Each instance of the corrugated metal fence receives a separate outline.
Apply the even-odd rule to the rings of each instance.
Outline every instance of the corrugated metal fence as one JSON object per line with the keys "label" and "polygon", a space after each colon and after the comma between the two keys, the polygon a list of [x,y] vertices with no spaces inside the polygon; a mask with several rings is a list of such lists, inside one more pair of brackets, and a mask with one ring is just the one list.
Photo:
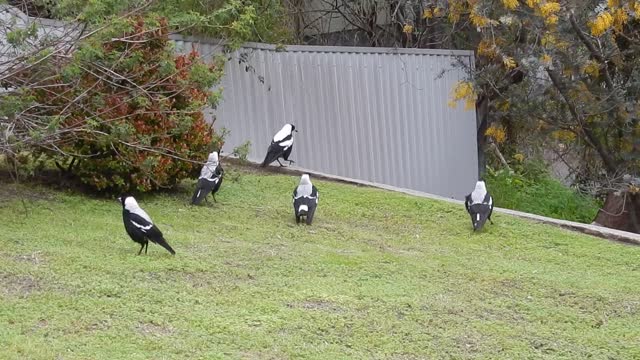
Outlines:
{"label": "corrugated metal fence", "polygon": [[[442,196],[459,199],[472,190],[478,173],[475,112],[449,108],[447,104],[452,87],[465,76],[461,70],[452,67],[458,60],[470,65],[474,55],[469,51],[300,46],[287,46],[286,51],[264,44],[248,44],[233,54],[225,69],[223,100],[215,111],[217,128],[225,127],[230,130],[225,147],[226,152],[249,139],[252,144],[249,160],[262,162],[272,136],[286,123],[293,123],[299,131],[294,136],[295,141],[292,156],[297,166],[321,172],[427,192]],[[176,51],[187,52],[194,46],[204,55],[220,52],[217,44],[205,40],[175,36]]]}

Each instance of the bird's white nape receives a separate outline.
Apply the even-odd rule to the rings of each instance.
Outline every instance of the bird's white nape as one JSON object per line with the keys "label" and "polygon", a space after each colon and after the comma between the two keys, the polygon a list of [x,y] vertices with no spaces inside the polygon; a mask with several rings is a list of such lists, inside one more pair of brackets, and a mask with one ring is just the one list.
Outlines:
{"label": "bird's white nape", "polygon": [[303,174],[301,177],[299,185],[311,185],[310,177],[309,174]]}
{"label": "bird's white nape", "polygon": [[474,191],[471,194],[471,202],[472,204],[481,203],[483,202],[485,197],[487,193],[486,186],[484,181],[477,181],[475,187]]}
{"label": "bird's white nape", "polygon": [[130,211],[135,208],[139,208],[139,206],[137,202],[134,197],[130,196],[129,196],[125,198],[124,205],[125,209],[129,210]]}
{"label": "bird's white nape", "polygon": [[209,179],[212,178],[215,171],[219,163],[218,153],[214,151],[214,152],[210,153],[207,161],[202,168],[200,174],[199,178]]}
{"label": "bird's white nape", "polygon": [[278,142],[282,140],[291,134],[292,134],[292,125],[290,124],[285,124],[281,130],[276,133],[273,139],[274,142]]}
{"label": "bird's white nape", "polygon": [[215,152],[210,153],[208,157],[207,164],[212,166],[215,167],[218,165],[219,159],[218,153],[214,151]]}
{"label": "bird's white nape", "polygon": [[481,181],[477,181],[475,187],[474,191],[482,191],[486,193],[486,185],[484,181],[480,180]]}
{"label": "bird's white nape", "polygon": [[313,191],[313,186],[311,182],[308,174],[303,174],[301,177],[298,187],[296,189],[296,193],[294,197],[295,198],[306,197],[311,196],[311,195]]}
{"label": "bird's white nape", "polygon": [[134,197],[130,196],[128,196],[125,200],[124,207],[126,210],[134,214],[138,215],[149,222],[149,223],[153,223],[153,222],[150,217],[138,204]]}

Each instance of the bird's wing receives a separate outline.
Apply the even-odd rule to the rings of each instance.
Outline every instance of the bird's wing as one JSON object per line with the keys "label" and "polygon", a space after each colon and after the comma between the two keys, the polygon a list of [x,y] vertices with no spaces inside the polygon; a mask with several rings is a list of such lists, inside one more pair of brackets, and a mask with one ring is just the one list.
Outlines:
{"label": "bird's wing", "polygon": [[493,200],[489,193],[487,192],[482,202],[484,204],[492,206],[493,204]]}
{"label": "bird's wing", "polygon": [[269,147],[267,151],[267,153],[263,162],[263,166],[267,165],[271,163],[280,157],[281,157],[284,151],[282,147],[278,143],[274,142],[272,142]]}
{"label": "bird's wing", "polygon": [[291,155],[293,147],[293,140],[291,140],[291,145],[284,149],[283,153],[282,158],[287,161],[289,160],[289,156]]}
{"label": "bird's wing", "polygon": [[312,191],[310,196],[313,200],[314,198],[317,205],[319,198],[319,194],[317,188],[314,186],[312,186]]}
{"label": "bird's wing", "polygon": [[293,138],[292,134],[288,134],[288,135],[280,139],[272,141],[272,144],[276,144],[283,149],[285,149],[289,147],[293,144]]}
{"label": "bird's wing", "polygon": [[285,150],[286,150],[293,145],[293,140],[290,136],[288,140],[284,140],[276,144]]}
{"label": "bird's wing", "polygon": [[133,215],[135,215],[134,214],[143,219],[147,222],[151,224],[153,224],[153,221],[152,221],[150,216],[141,208],[138,206],[128,211]]}
{"label": "bird's wing", "polygon": [[212,190],[215,185],[217,181],[216,178],[212,179],[204,178],[200,178],[197,183],[196,188],[192,197],[192,204],[197,205],[201,203]]}
{"label": "bird's wing", "polygon": [[465,207],[467,211],[468,212],[469,212],[471,203],[471,194],[470,194],[465,197]]}
{"label": "bird's wing", "polygon": [[129,222],[141,231],[146,234],[154,227],[154,224],[143,217],[136,213],[130,212],[128,219]]}

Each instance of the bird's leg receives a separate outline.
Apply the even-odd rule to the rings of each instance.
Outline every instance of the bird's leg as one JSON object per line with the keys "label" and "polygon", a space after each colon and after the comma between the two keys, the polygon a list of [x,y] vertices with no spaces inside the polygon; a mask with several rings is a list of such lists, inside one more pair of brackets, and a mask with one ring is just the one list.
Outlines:
{"label": "bird's leg", "polygon": [[288,160],[289,162],[290,167],[292,163],[294,163],[296,162],[292,160]]}
{"label": "bird's leg", "polygon": [[148,246],[148,241],[145,245],[145,256],[147,254]]}
{"label": "bird's leg", "polygon": [[214,202],[218,203],[217,202],[217,201],[215,197],[215,193],[212,194],[212,195]]}
{"label": "bird's leg", "polygon": [[208,200],[206,196],[205,198],[204,198],[206,203],[208,204]]}
{"label": "bird's leg", "polygon": [[281,165],[279,166],[284,167],[284,165],[279,161],[281,160],[277,159],[275,160]]}
{"label": "bird's leg", "polygon": [[142,245],[137,255],[140,255],[145,245],[146,244],[142,244]]}

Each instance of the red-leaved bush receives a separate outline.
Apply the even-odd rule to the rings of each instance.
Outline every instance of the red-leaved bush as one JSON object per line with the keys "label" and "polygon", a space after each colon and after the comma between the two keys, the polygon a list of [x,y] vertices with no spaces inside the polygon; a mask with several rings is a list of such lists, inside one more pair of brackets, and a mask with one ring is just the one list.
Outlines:
{"label": "red-leaved bush", "polygon": [[208,66],[194,50],[187,55],[176,56],[168,37],[169,29],[165,19],[136,17],[113,22],[109,28],[97,33],[86,40],[74,51],[70,61],[62,69],[54,69],[48,86],[39,87],[24,96],[31,96],[36,106],[31,110],[34,116],[49,122],[50,133],[39,134],[49,138],[39,150],[55,159],[83,182],[101,192],[146,191],[172,186],[197,172],[210,151],[219,149],[222,144],[216,143],[213,127],[205,121],[202,109],[213,95],[210,90],[222,77],[222,65],[218,62]]}

